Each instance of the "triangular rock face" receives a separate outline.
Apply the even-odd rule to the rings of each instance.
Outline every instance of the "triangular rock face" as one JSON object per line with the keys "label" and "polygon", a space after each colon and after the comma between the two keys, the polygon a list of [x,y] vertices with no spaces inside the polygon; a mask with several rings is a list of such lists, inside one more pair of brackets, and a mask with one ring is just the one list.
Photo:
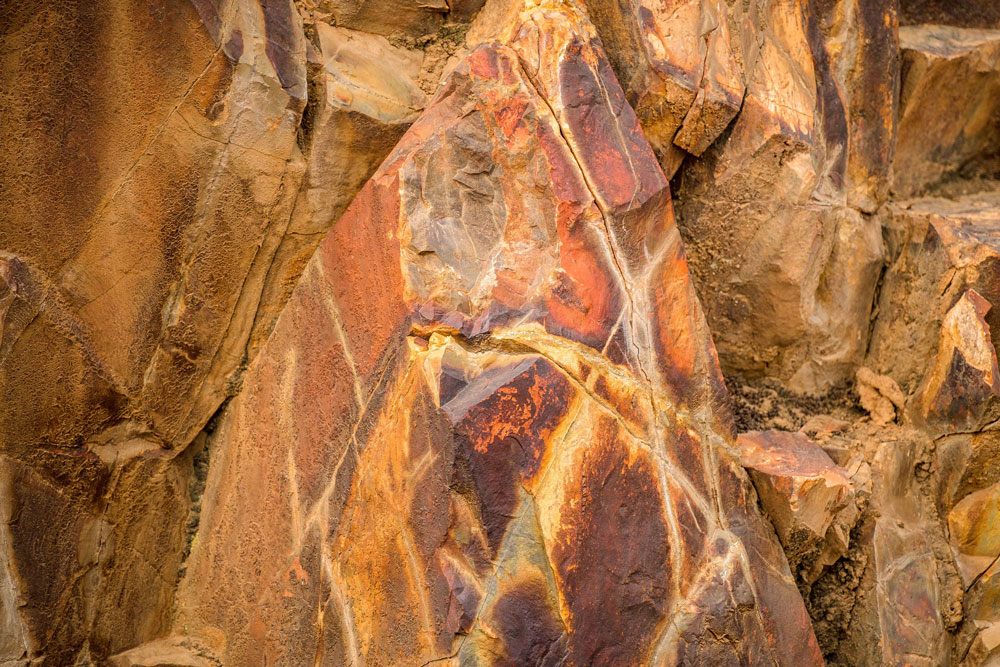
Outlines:
{"label": "triangular rock face", "polygon": [[225,664],[422,664],[437,660],[463,664],[820,664],[823,660],[777,539],[757,510],[756,499],[734,451],[715,352],[689,277],[665,179],[585,17],[560,2],[509,8],[492,40],[471,51],[320,246],[212,439],[213,456],[198,534],[180,590],[177,628],[212,647]]}

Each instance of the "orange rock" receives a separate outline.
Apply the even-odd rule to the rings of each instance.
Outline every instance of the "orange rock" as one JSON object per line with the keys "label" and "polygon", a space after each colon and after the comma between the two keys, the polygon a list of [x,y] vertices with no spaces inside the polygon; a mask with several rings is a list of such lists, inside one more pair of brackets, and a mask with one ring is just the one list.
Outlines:
{"label": "orange rock", "polygon": [[[85,645],[95,663],[165,632],[185,544],[195,440],[222,402],[235,392],[246,363],[263,341],[311,252],[423,104],[423,94],[412,82],[412,56],[371,35],[324,34],[322,58],[307,41],[293,1],[114,2],[71,5],[27,2],[4,10],[3,85],[0,184],[6,204],[0,230],[0,389],[5,410],[0,423],[0,456],[21,485],[9,502],[31,506],[53,519],[15,527],[0,556],[11,569],[11,620],[24,640],[12,654],[0,652],[0,662],[45,655],[55,664],[73,664]],[[337,161],[333,167],[316,157],[307,170],[303,148]]]}
{"label": "orange rock", "polygon": [[222,662],[419,663],[449,658],[467,664],[498,660],[514,664],[681,663],[732,661],[819,664],[822,658],[779,544],[769,531],[734,451],[721,398],[725,392],[672,216],[668,186],[583,12],[562,1],[489,6],[476,34],[493,36],[468,54],[321,244],[212,439],[213,460],[198,534],[179,593],[177,628],[200,638],[223,633]]}
{"label": "orange rock", "polygon": [[878,306],[880,315],[874,326],[868,364],[878,373],[888,373],[911,398],[908,409],[914,419],[927,426],[934,435],[978,430],[997,417],[997,366],[990,323],[992,306],[1000,297],[994,278],[1000,267],[1000,240],[995,195],[972,195],[959,200],[925,199],[894,205],[889,236],[893,260],[885,275]]}
{"label": "orange rock", "polygon": [[900,103],[899,137],[893,166],[894,174],[892,188],[899,198],[915,197],[961,171],[973,173],[978,163],[994,159],[993,152],[1000,139],[1000,31],[934,25],[919,25],[900,28],[900,40],[905,76]]}
{"label": "orange rock", "polygon": [[699,160],[688,160],[675,178],[678,188],[678,219],[690,253],[692,273],[702,295],[724,369],[737,375],[777,377],[795,392],[817,393],[851,378],[866,349],[869,312],[883,256],[879,219],[874,215],[886,196],[889,163],[894,142],[898,57],[895,42],[895,3],[846,0],[813,7],[783,2],[734,3],[729,9],[746,91],[739,116]]}
{"label": "orange rock", "polygon": [[[822,554],[819,559],[827,566],[845,552],[849,542],[849,527],[835,523],[837,514],[849,506],[853,509],[854,491],[846,472],[834,464],[833,460],[813,441],[804,435],[780,431],[757,431],[740,434],[737,441],[740,448],[742,464],[749,472],[767,515],[771,521],[793,566],[808,560],[816,560],[824,542],[836,543],[840,553]],[[829,531],[837,532],[828,539]]]}
{"label": "orange rock", "polygon": [[966,496],[952,508],[948,515],[948,525],[953,547],[957,554],[957,563],[964,582],[968,587],[1000,557],[1000,523],[997,519],[1000,514],[1000,483],[974,492]]}
{"label": "orange rock", "polygon": [[657,154],[667,176],[672,176],[687,153],[700,156],[729,124],[739,111],[744,93],[742,75],[734,53],[726,3],[715,0],[686,0],[679,2],[644,0],[638,4],[613,0],[588,0],[586,4],[630,104],[634,107],[647,137]]}

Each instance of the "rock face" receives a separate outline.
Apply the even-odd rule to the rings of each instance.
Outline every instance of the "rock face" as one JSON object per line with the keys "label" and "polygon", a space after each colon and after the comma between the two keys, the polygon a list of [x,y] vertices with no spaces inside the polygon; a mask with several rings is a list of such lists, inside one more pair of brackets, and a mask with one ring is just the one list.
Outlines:
{"label": "rock face", "polygon": [[700,160],[688,161],[677,175],[679,224],[690,252],[695,280],[703,296],[724,369],[750,376],[778,377],[796,391],[815,392],[851,376],[865,349],[867,321],[883,253],[876,210],[885,197],[895,131],[895,103],[898,72],[894,2],[827,2],[824,10],[799,3],[742,3],[731,20],[738,32],[729,31],[733,50],[739,52],[746,89],[739,116]]}
{"label": "rock face", "polygon": [[180,625],[207,642],[214,641],[225,664],[253,661],[393,664],[451,659],[463,664],[716,664],[720,661],[819,664],[818,647],[777,543],[762,522],[717,401],[723,390],[713,351],[687,272],[665,180],[582,12],[558,3],[512,5],[486,9],[495,39],[472,50],[321,245],[210,445],[224,457],[212,463],[199,534],[180,593]]}
{"label": "rock face", "polygon": [[15,0],[0,6],[0,201],[0,664],[13,666],[452,665],[991,665],[1000,661],[1000,260],[1000,18],[994,3],[893,0],[108,0],[104,2]]}
{"label": "rock face", "polygon": [[723,2],[694,0],[683,2],[591,0],[587,5],[625,91],[626,97],[635,110],[668,178],[676,172],[686,154],[701,155],[730,123],[739,110],[745,90],[730,34],[727,4]]}
{"label": "rock face", "polygon": [[119,2],[106,3],[7,3],[2,14],[4,92],[0,121],[4,135],[0,179],[5,206],[0,218],[0,390],[5,408],[0,419],[0,457],[9,530],[1,548],[11,584],[3,592],[9,637],[0,660],[44,654],[51,664],[71,664],[83,645],[95,660],[166,632],[183,550],[198,434],[237,384],[241,369],[268,332],[312,250],[421,108],[425,97],[415,84],[414,55],[395,49],[381,38],[328,28],[317,45],[308,44],[292,2]]}
{"label": "rock face", "polygon": [[778,431],[744,432],[738,439],[742,461],[759,493],[762,506],[771,520],[793,567],[797,570],[808,564],[817,572],[844,555],[849,543],[849,532],[856,518],[853,486],[847,474],[814,442],[802,434]]}
{"label": "rock face", "polygon": [[997,417],[997,359],[993,344],[993,332],[1000,332],[992,304],[1000,302],[1000,213],[1000,196],[986,193],[968,196],[957,201],[938,199],[917,200],[894,205],[887,226],[890,250],[894,258],[885,275],[879,302],[880,316],[874,325],[869,355],[874,371],[887,373],[910,398],[909,407],[916,421],[926,424],[936,436],[952,431],[978,430]]}
{"label": "rock face", "polygon": [[[984,163],[995,172],[1000,134],[1000,30],[965,29],[939,25],[918,25],[899,29],[904,74],[900,104],[899,138],[894,166],[893,188],[897,196],[904,198],[916,196],[950,178],[969,175],[981,169]],[[960,80],[963,85],[952,85]]]}

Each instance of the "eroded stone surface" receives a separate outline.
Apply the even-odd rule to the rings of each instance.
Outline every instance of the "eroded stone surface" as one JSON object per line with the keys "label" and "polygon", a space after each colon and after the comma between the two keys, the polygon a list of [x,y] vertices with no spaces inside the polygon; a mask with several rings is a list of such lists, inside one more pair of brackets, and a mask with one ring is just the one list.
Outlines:
{"label": "eroded stone surface", "polygon": [[904,72],[900,105],[899,136],[893,168],[893,189],[899,198],[918,196],[947,178],[974,171],[977,162],[996,159],[996,148],[1000,139],[1000,30],[961,28],[939,25],[919,25],[900,28],[900,37]]}
{"label": "eroded stone surface", "polygon": [[690,250],[693,273],[703,296],[724,369],[748,377],[763,375],[782,379],[795,391],[813,393],[851,378],[865,350],[868,316],[883,254],[876,210],[885,197],[894,137],[898,57],[895,47],[895,6],[891,2],[863,3],[848,1],[809,7],[793,3],[742,3],[730,8],[737,31],[746,94],[738,118],[700,160],[689,160],[677,175],[679,223]]}
{"label": "eroded stone surface", "polygon": [[729,124],[739,111],[744,95],[743,76],[734,52],[726,3],[714,0],[688,0],[683,2],[592,0],[586,3],[629,102],[634,108],[668,178],[675,172],[686,154],[700,156]]}
{"label": "eroded stone surface", "polygon": [[774,526],[794,570],[799,570],[804,561],[818,570],[832,563],[845,553],[849,544],[851,523],[836,520],[842,511],[849,510],[856,517],[853,488],[846,472],[834,464],[833,460],[813,441],[802,434],[777,431],[759,431],[740,434],[737,440],[743,465],[748,470],[760,497],[763,508]]}
{"label": "eroded stone surface", "polygon": [[875,371],[890,375],[908,397],[908,407],[917,421],[926,425],[935,436],[957,431],[976,432],[996,418],[996,355],[992,342],[997,320],[992,304],[1000,301],[1000,284],[996,281],[1000,265],[1000,219],[997,215],[998,196],[994,194],[981,194],[954,201],[939,199],[916,200],[894,206],[888,235],[893,259],[884,278],[879,305],[880,316],[874,327],[868,362]]}
{"label": "eroded stone surface", "polygon": [[[53,521],[13,522],[4,555],[11,598],[23,601],[4,621],[17,630],[10,658],[45,656],[53,664],[72,664],[77,654],[96,661],[165,633],[183,552],[192,474],[192,443],[225,399],[236,391],[241,370],[269,330],[309,254],[425,102],[413,79],[413,57],[378,37],[324,28],[321,49],[308,42],[292,0],[159,2],[118,1],[106,3],[9,3],[2,9],[4,93],[0,121],[5,136],[0,181],[5,205],[0,220],[0,453],[22,485],[9,501],[43,509]],[[335,160],[333,166],[313,157],[316,152]]]}
{"label": "eroded stone surface", "polygon": [[492,41],[471,52],[320,246],[217,433],[199,535],[182,585],[179,624],[215,647],[224,662],[417,662],[541,664],[717,664],[721,661],[816,664],[820,657],[800,598],[737,458],[718,400],[724,390],[673,221],[667,184],[583,14],[562,2],[497,7],[490,16],[509,16]]}

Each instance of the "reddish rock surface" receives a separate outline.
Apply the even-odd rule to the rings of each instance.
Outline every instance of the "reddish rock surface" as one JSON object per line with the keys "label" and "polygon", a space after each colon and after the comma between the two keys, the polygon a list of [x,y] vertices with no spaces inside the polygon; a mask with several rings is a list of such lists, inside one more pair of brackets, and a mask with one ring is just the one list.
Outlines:
{"label": "reddish rock surface", "polygon": [[1000,395],[995,341],[1000,333],[999,16],[991,3],[861,0],[210,0],[10,1],[0,7],[0,201],[0,664],[13,666],[452,665],[991,665],[1000,660]]}
{"label": "reddish rock surface", "polygon": [[[498,659],[511,664],[715,663],[733,660],[818,664],[820,655],[780,549],[761,518],[716,401],[723,390],[705,325],[689,282],[665,180],[582,14],[554,4],[507,10],[498,40],[472,50],[320,247],[210,446],[226,458],[213,463],[199,533],[180,595],[181,625],[216,646],[224,662],[325,660],[391,663],[454,659],[466,665]],[[310,641],[287,643],[311,627]]]}
{"label": "reddish rock surface", "polygon": [[802,434],[777,431],[742,432],[737,440],[743,465],[747,469],[760,497],[761,504],[771,521],[794,569],[807,566],[818,570],[834,562],[845,553],[849,544],[849,532],[856,517],[853,487],[846,471],[839,468],[817,443]]}

